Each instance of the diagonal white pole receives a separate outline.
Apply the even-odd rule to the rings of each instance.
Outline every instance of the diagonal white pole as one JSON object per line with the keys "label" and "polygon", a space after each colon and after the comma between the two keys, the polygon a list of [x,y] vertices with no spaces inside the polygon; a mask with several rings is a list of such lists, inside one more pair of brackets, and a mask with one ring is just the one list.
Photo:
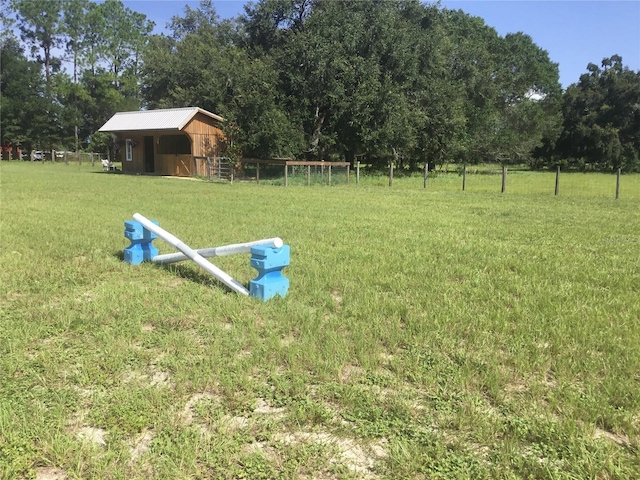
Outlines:
{"label": "diagonal white pole", "polygon": [[[237,254],[251,253],[251,247],[262,245],[271,246],[275,248],[279,248],[283,246],[283,242],[280,237],[258,240],[250,242],[235,244],[195,250],[195,252],[205,258],[218,257]],[[168,264],[182,261],[190,258],[181,253],[156,255],[152,260],[153,263],[164,264]]]}
{"label": "diagonal white pole", "polygon": [[202,268],[227,286],[232,290],[240,294],[249,295],[249,291],[243,286],[223,271],[211,263],[176,237],[171,234],[157,225],[153,223],[139,213],[133,215],[134,220],[140,222],[145,228],[158,236],[191,259]]}

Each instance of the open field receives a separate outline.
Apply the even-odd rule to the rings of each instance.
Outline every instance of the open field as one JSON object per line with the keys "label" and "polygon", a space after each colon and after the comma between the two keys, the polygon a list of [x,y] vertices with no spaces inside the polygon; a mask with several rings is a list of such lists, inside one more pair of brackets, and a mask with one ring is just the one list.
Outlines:
{"label": "open field", "polygon": [[[103,173],[89,165],[1,163],[0,175],[0,479],[333,478],[521,478],[640,478],[640,205],[637,197],[627,196],[527,194],[410,188],[397,179],[392,190],[364,183],[330,187],[281,187],[243,183],[228,184]],[[279,236],[291,246],[292,264],[283,271],[292,283],[287,297],[265,303],[228,292],[191,262],[165,268],[149,264],[133,267],[122,262],[124,223],[136,211],[154,220],[194,248]],[[254,276],[247,255],[212,260],[245,285]],[[162,254],[172,249],[156,240]]]}

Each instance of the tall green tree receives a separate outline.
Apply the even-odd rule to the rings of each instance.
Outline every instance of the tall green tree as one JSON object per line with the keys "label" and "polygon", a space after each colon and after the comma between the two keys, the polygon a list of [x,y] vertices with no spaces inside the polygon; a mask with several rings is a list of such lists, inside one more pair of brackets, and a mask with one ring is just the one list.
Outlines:
{"label": "tall green tree", "polygon": [[[146,104],[152,108],[197,105],[222,115],[226,120],[223,126],[230,141],[247,156],[290,156],[299,151],[298,137],[289,117],[281,110],[278,98],[276,65],[268,58],[252,58],[247,51],[236,45],[221,42],[221,38],[229,38],[229,23],[219,24],[213,11],[203,2],[206,11],[187,9],[184,17],[174,17],[172,24],[179,29],[171,37],[153,36],[145,52],[143,70],[143,92]],[[239,35],[231,31],[231,36]]]}
{"label": "tall green tree", "polygon": [[563,115],[563,127],[552,155],[547,154],[547,164],[554,161],[576,168],[584,168],[588,165],[592,168],[606,170],[621,168],[627,171],[640,171],[640,99],[640,72],[635,72],[624,66],[620,56],[615,55],[602,60],[602,69],[591,62],[587,67],[588,73],[583,74],[578,82],[570,86],[565,93],[562,107]]}
{"label": "tall green tree", "polygon": [[46,135],[48,130],[44,127],[47,123],[47,101],[45,95],[45,81],[42,75],[40,64],[27,58],[18,40],[12,36],[4,36],[1,43],[0,74],[0,127],[0,144],[5,145],[10,144],[21,145],[27,148],[36,147],[44,147],[50,140]]}
{"label": "tall green tree", "polygon": [[43,65],[47,85],[52,74],[60,68],[61,64],[60,58],[54,55],[55,49],[61,46],[63,33],[62,18],[62,0],[13,0],[13,7],[17,14],[17,23],[21,33],[21,38],[31,49],[31,53],[38,62]]}

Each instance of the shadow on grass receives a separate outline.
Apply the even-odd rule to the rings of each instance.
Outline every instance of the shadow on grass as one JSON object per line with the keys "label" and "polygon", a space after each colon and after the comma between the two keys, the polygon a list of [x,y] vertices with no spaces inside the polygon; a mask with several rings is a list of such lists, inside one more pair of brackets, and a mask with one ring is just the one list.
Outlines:
{"label": "shadow on grass", "polygon": [[[211,286],[222,289],[227,293],[231,293],[231,290],[221,282],[202,270],[192,268],[192,265],[186,264],[153,264],[156,268],[168,271],[180,278],[196,283],[207,286]],[[121,261],[124,261],[124,252],[121,250],[112,253],[113,257]],[[240,282],[245,288],[249,289],[249,286]]]}
{"label": "shadow on grass", "polygon": [[[175,274],[180,278],[196,283],[207,286],[210,286],[221,289],[226,293],[233,293],[232,290],[216,278],[200,269],[196,269],[192,268],[192,265],[172,264],[168,265],[160,264],[155,264],[157,268],[160,268]],[[242,284],[247,290],[249,289],[249,285]]]}

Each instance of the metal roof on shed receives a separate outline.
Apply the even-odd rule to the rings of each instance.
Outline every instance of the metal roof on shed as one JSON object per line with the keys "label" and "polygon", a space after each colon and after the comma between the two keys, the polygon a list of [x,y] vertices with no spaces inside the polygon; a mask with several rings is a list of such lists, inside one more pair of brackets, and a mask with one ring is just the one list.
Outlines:
{"label": "metal roof on shed", "polygon": [[221,117],[198,107],[189,107],[185,108],[163,109],[156,110],[144,111],[119,112],[114,115],[98,130],[104,132],[122,132],[150,130],[181,130],[197,113],[201,113],[214,119],[220,121],[224,120]]}

